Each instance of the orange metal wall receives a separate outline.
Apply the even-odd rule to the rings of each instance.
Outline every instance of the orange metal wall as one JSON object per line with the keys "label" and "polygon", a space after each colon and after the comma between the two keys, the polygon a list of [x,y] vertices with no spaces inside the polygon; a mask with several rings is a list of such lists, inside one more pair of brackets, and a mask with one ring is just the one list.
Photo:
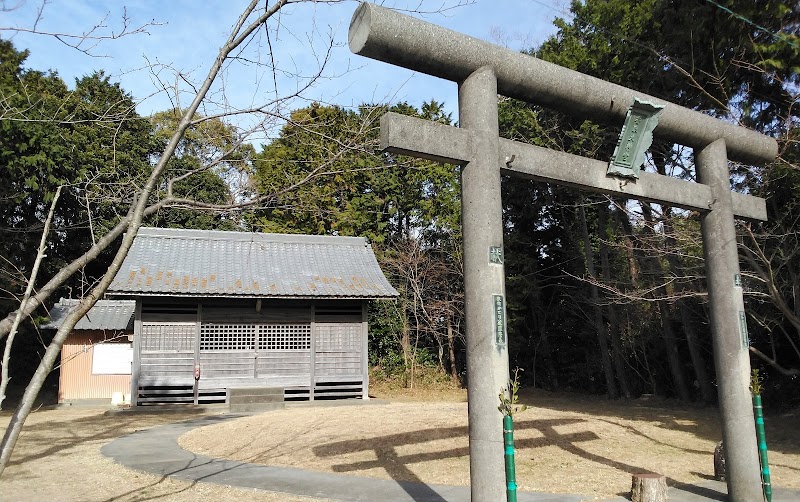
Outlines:
{"label": "orange metal wall", "polygon": [[71,334],[67,339],[61,351],[61,365],[59,389],[59,402],[83,399],[108,399],[110,404],[113,391],[125,394],[130,394],[131,382],[131,375],[92,375],[92,369],[93,343],[98,343],[103,341],[107,335],[103,332],[87,331],[79,331]]}

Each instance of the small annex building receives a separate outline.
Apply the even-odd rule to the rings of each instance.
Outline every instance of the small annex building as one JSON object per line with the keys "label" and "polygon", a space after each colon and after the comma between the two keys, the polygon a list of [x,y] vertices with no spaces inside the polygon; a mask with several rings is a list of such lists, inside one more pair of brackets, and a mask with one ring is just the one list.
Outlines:
{"label": "small annex building", "polygon": [[[345,397],[368,398],[367,308],[369,300],[395,298],[398,294],[383,275],[368,241],[358,237],[318,236],[153,228],[141,228],[106,296],[78,324],[63,348],[60,400],[111,398],[121,382],[132,404],[225,402],[228,389],[246,387],[284,388],[284,399],[310,399]],[[54,308],[49,327],[57,328],[75,300],[63,300]],[[132,323],[120,328],[124,314],[106,323],[109,310],[122,305],[131,310]],[[109,385],[97,383],[112,376],[120,378]],[[127,363],[129,373],[103,373],[124,370]]]}
{"label": "small annex building", "polygon": [[[136,302],[131,300],[100,300],[93,307],[76,325],[62,347],[60,368],[58,398],[58,403],[88,402],[120,404],[130,399],[133,350],[134,317]],[[78,300],[62,298],[50,311],[50,321],[40,328],[47,329],[56,329],[60,327],[70,310],[78,304]]]}

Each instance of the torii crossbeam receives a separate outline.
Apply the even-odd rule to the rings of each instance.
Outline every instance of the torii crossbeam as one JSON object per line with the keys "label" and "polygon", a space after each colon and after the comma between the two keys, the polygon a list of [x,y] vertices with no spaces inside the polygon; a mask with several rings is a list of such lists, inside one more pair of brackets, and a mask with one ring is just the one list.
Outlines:
{"label": "torii crossbeam", "polygon": [[[502,244],[501,172],[611,194],[700,211],[719,397],[726,451],[728,494],[733,502],[761,500],[761,484],[752,407],[748,388],[750,371],[748,344],[739,313],[743,311],[742,293],[737,281],[739,270],[733,217],[766,220],[765,200],[730,192],[728,158],[750,163],[768,162],[777,156],[776,140],[702,114],[529,56],[496,46],[366,2],[356,9],[350,26],[349,45],[354,53],[456,82],[458,86],[460,129],[388,113],[381,120],[382,147],[394,152],[462,165],[462,220],[463,232],[471,486],[473,502],[496,502],[504,498],[504,476],[502,422],[496,397],[509,377],[505,321],[505,293]],[[497,93],[586,118],[621,122],[635,97],[663,107],[654,135],[694,148],[699,184],[644,172],[636,179],[607,176],[606,163],[499,138]]]}

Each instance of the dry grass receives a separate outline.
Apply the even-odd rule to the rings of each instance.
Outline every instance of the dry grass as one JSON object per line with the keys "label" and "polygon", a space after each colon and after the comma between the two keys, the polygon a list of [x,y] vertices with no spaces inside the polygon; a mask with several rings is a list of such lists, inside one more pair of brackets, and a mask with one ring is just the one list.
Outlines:
{"label": "dry grass", "polygon": [[[420,388],[412,392],[375,387],[374,394],[399,400],[387,405],[294,408],[235,420],[195,430],[181,438],[182,446],[201,453],[250,461],[348,474],[448,484],[468,484],[465,393],[459,389]],[[577,396],[561,396],[540,393],[523,398],[535,407],[517,416],[517,473],[523,489],[605,496],[628,492],[631,471],[654,470],[668,476],[674,482],[700,482],[712,474],[711,450],[719,437],[715,410],[681,409],[608,401]],[[151,500],[185,502],[198,500],[231,501],[245,500],[299,502],[311,499],[171,479],[140,473],[121,467],[99,454],[100,447],[115,438],[133,431],[199,416],[187,413],[171,415],[131,414],[104,415],[101,410],[62,409],[32,413],[10,464],[0,481],[0,499],[19,501],[142,501]],[[774,484],[800,490],[800,440],[796,433],[796,417],[768,418],[767,429]],[[0,426],[6,426],[8,414],[0,415]]]}
{"label": "dry grass", "polygon": [[[197,414],[115,414],[107,416],[99,409],[58,409],[33,413],[27,422],[9,465],[0,479],[0,500],[19,502],[55,502],[126,501],[194,502],[199,500],[218,501],[305,502],[320,500],[245,489],[238,489],[207,483],[193,483],[132,471],[117,464],[100,454],[100,447],[117,437],[137,430],[197,417]],[[0,418],[0,426],[5,428],[10,417],[5,412]]]}
{"label": "dry grass", "polygon": [[[192,431],[179,440],[184,448],[203,454],[265,464],[398,480],[459,485],[469,485],[466,402],[394,402],[388,405],[323,408],[295,408],[235,420]],[[712,453],[719,436],[716,411],[705,409],[675,409],[619,403],[581,397],[557,397],[542,393],[527,399],[532,408],[515,416],[515,435],[517,450],[517,480],[522,490],[583,494],[599,497],[627,494],[630,489],[630,473],[652,471],[664,474],[673,483],[697,483],[711,478],[713,472]],[[791,419],[769,422],[773,484],[789,488],[800,488],[800,446],[791,432],[794,426]]]}

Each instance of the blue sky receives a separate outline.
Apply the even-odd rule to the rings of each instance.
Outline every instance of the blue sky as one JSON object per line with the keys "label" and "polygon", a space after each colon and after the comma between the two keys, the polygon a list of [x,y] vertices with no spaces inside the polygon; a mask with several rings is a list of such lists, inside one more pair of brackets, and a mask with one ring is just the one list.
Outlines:
{"label": "blue sky", "polygon": [[[37,29],[52,32],[80,33],[90,29],[105,18],[106,31],[120,31],[124,13],[135,27],[151,21],[159,24],[146,28],[148,32],[98,44],[89,56],[66,46],[52,37],[17,32],[12,39],[17,48],[32,51],[26,66],[38,70],[55,69],[70,86],[75,78],[102,69],[139,101],[137,110],[144,115],[171,107],[175,100],[158,89],[176,82],[181,84],[183,105],[187,105],[189,86],[182,80],[201,81],[246,1],[136,0],[121,1],[75,0],[52,0],[45,8]],[[291,73],[312,74],[318,66],[319,55],[326,49],[329,33],[335,42],[325,75],[306,95],[306,99],[293,100],[287,106],[297,108],[313,100],[345,106],[356,106],[364,102],[374,103],[407,101],[416,106],[432,98],[444,103],[457,119],[456,84],[353,55],[347,47],[347,30],[356,2],[337,4],[301,4],[285,10],[277,32],[271,38],[277,66]],[[535,46],[555,32],[552,21],[556,16],[568,17],[568,0],[476,0],[472,3],[438,13],[412,14],[436,24],[517,50]],[[232,66],[224,76],[224,99],[239,106],[261,101],[274,91],[272,84],[277,81],[279,94],[293,93],[297,87],[298,78],[288,75],[275,77],[252,65]],[[19,0],[20,8],[0,14],[0,27],[31,27],[40,1]],[[433,11],[443,5],[452,7],[457,0],[384,0],[385,5],[405,9],[421,6],[421,10]],[[252,43],[245,55],[249,60],[263,60],[268,53],[265,36]],[[223,87],[218,87],[213,95],[223,100]],[[8,39],[12,33],[4,29],[0,35]]]}

